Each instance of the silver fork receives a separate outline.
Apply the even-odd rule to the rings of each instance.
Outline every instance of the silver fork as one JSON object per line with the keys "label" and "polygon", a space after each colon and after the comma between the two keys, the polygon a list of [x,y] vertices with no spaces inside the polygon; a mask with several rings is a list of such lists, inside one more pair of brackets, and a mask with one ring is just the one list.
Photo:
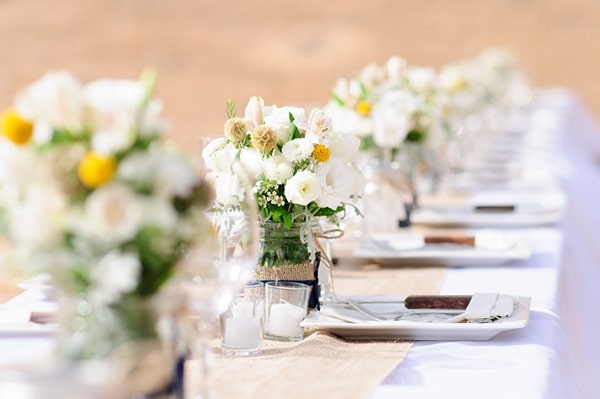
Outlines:
{"label": "silver fork", "polygon": [[459,315],[465,311],[458,309],[457,310],[449,309],[445,309],[441,312],[430,309],[412,310],[403,311],[400,315],[397,311],[392,314],[380,313],[376,313],[370,310],[366,307],[350,298],[339,301],[347,304],[351,306],[356,310],[376,321],[395,321],[400,320],[408,316],[422,314],[438,314]]}

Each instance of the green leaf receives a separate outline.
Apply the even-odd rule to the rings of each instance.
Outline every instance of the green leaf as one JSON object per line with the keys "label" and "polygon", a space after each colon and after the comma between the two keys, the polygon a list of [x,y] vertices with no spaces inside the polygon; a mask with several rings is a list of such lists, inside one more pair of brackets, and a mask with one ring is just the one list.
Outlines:
{"label": "green leaf", "polygon": [[291,122],[289,130],[289,140],[297,139],[302,137],[300,132],[295,123],[294,122],[295,119],[291,112],[289,114],[290,123]]}
{"label": "green leaf", "polygon": [[232,99],[228,99],[226,102],[226,115],[228,119],[233,118],[235,117],[237,113],[235,103],[236,102]]}
{"label": "green leaf", "polygon": [[331,92],[331,98],[341,106],[344,107],[346,106],[346,102],[334,92]]}
{"label": "green leaf", "polygon": [[423,142],[426,136],[426,134],[420,130],[412,129],[413,130],[409,131],[404,141],[408,143],[418,143]]}

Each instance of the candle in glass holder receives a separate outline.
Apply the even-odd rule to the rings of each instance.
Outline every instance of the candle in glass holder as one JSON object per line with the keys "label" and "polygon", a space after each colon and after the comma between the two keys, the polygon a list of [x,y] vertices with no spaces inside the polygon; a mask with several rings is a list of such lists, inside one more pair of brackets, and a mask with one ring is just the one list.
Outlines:
{"label": "candle in glass holder", "polygon": [[272,304],[270,308],[269,321],[267,331],[269,335],[273,335],[281,337],[287,337],[291,338],[301,336],[303,335],[303,329],[300,325],[306,314],[306,312],[304,308],[287,303],[282,303],[278,304]]}

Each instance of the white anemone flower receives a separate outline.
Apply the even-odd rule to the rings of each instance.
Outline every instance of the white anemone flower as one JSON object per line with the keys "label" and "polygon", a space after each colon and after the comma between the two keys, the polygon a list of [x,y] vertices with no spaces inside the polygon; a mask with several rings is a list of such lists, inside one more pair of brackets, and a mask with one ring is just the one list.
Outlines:
{"label": "white anemone flower", "polygon": [[264,173],[267,178],[277,181],[278,184],[282,184],[284,183],[293,176],[293,166],[287,159],[282,156],[274,156],[266,160],[265,164]]}
{"label": "white anemone flower", "polygon": [[358,175],[355,170],[340,159],[332,159],[328,162],[318,164],[315,170],[315,173],[321,184],[322,189],[320,194],[315,201],[320,207],[326,207],[335,209],[343,203],[348,201],[352,195],[356,192],[359,179]]}
{"label": "white anemone flower", "polygon": [[91,294],[92,300],[97,302],[110,304],[119,301],[122,295],[132,292],[137,287],[140,276],[141,264],[137,256],[133,254],[116,251],[111,251],[100,259],[92,271],[92,275],[94,283]]}
{"label": "white anemone flower", "polygon": [[307,205],[311,202],[316,200],[321,194],[321,185],[320,181],[315,174],[309,171],[300,171],[290,178],[285,185],[284,194],[287,200],[292,203],[300,205]]}
{"label": "white anemone flower", "polygon": [[93,239],[112,244],[125,242],[133,238],[137,233],[143,221],[143,209],[139,199],[133,191],[127,186],[117,183],[113,183],[100,188],[91,193],[85,204],[85,214],[84,219],[80,221],[80,229]]}
{"label": "white anemone flower", "polygon": [[290,162],[296,162],[301,161],[311,156],[312,152],[314,148],[313,144],[308,140],[304,138],[300,138],[289,141],[283,145],[282,149],[282,153],[285,158]]}

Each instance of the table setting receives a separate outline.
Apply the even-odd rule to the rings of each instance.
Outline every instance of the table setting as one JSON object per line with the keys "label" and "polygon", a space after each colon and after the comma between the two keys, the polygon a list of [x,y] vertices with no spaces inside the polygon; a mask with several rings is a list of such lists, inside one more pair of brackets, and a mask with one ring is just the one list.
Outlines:
{"label": "table setting", "polygon": [[[385,398],[482,397],[482,389],[502,378],[503,384],[483,396],[536,398],[587,397],[590,376],[584,371],[597,362],[573,338],[586,322],[584,310],[568,311],[577,301],[576,288],[586,277],[576,244],[594,253],[593,220],[575,216],[587,200],[585,184],[572,184],[578,179],[599,182],[597,165],[582,161],[579,143],[564,138],[573,113],[582,112],[571,92],[529,87],[514,55],[497,48],[438,68],[414,65],[395,54],[382,64],[369,63],[353,77],[340,77],[321,106],[272,105],[256,94],[242,108],[232,100],[226,102],[223,133],[200,138],[193,156],[164,141],[170,124],[162,118],[156,71],[145,69],[138,80],[99,79],[84,83],[67,71],[50,72],[19,92],[12,106],[0,114],[0,231],[7,239],[0,249],[0,276],[15,289],[0,305],[0,398],[30,399],[50,397],[81,398],[191,398],[195,399],[273,397]],[[594,125],[575,131],[600,148]]]}

